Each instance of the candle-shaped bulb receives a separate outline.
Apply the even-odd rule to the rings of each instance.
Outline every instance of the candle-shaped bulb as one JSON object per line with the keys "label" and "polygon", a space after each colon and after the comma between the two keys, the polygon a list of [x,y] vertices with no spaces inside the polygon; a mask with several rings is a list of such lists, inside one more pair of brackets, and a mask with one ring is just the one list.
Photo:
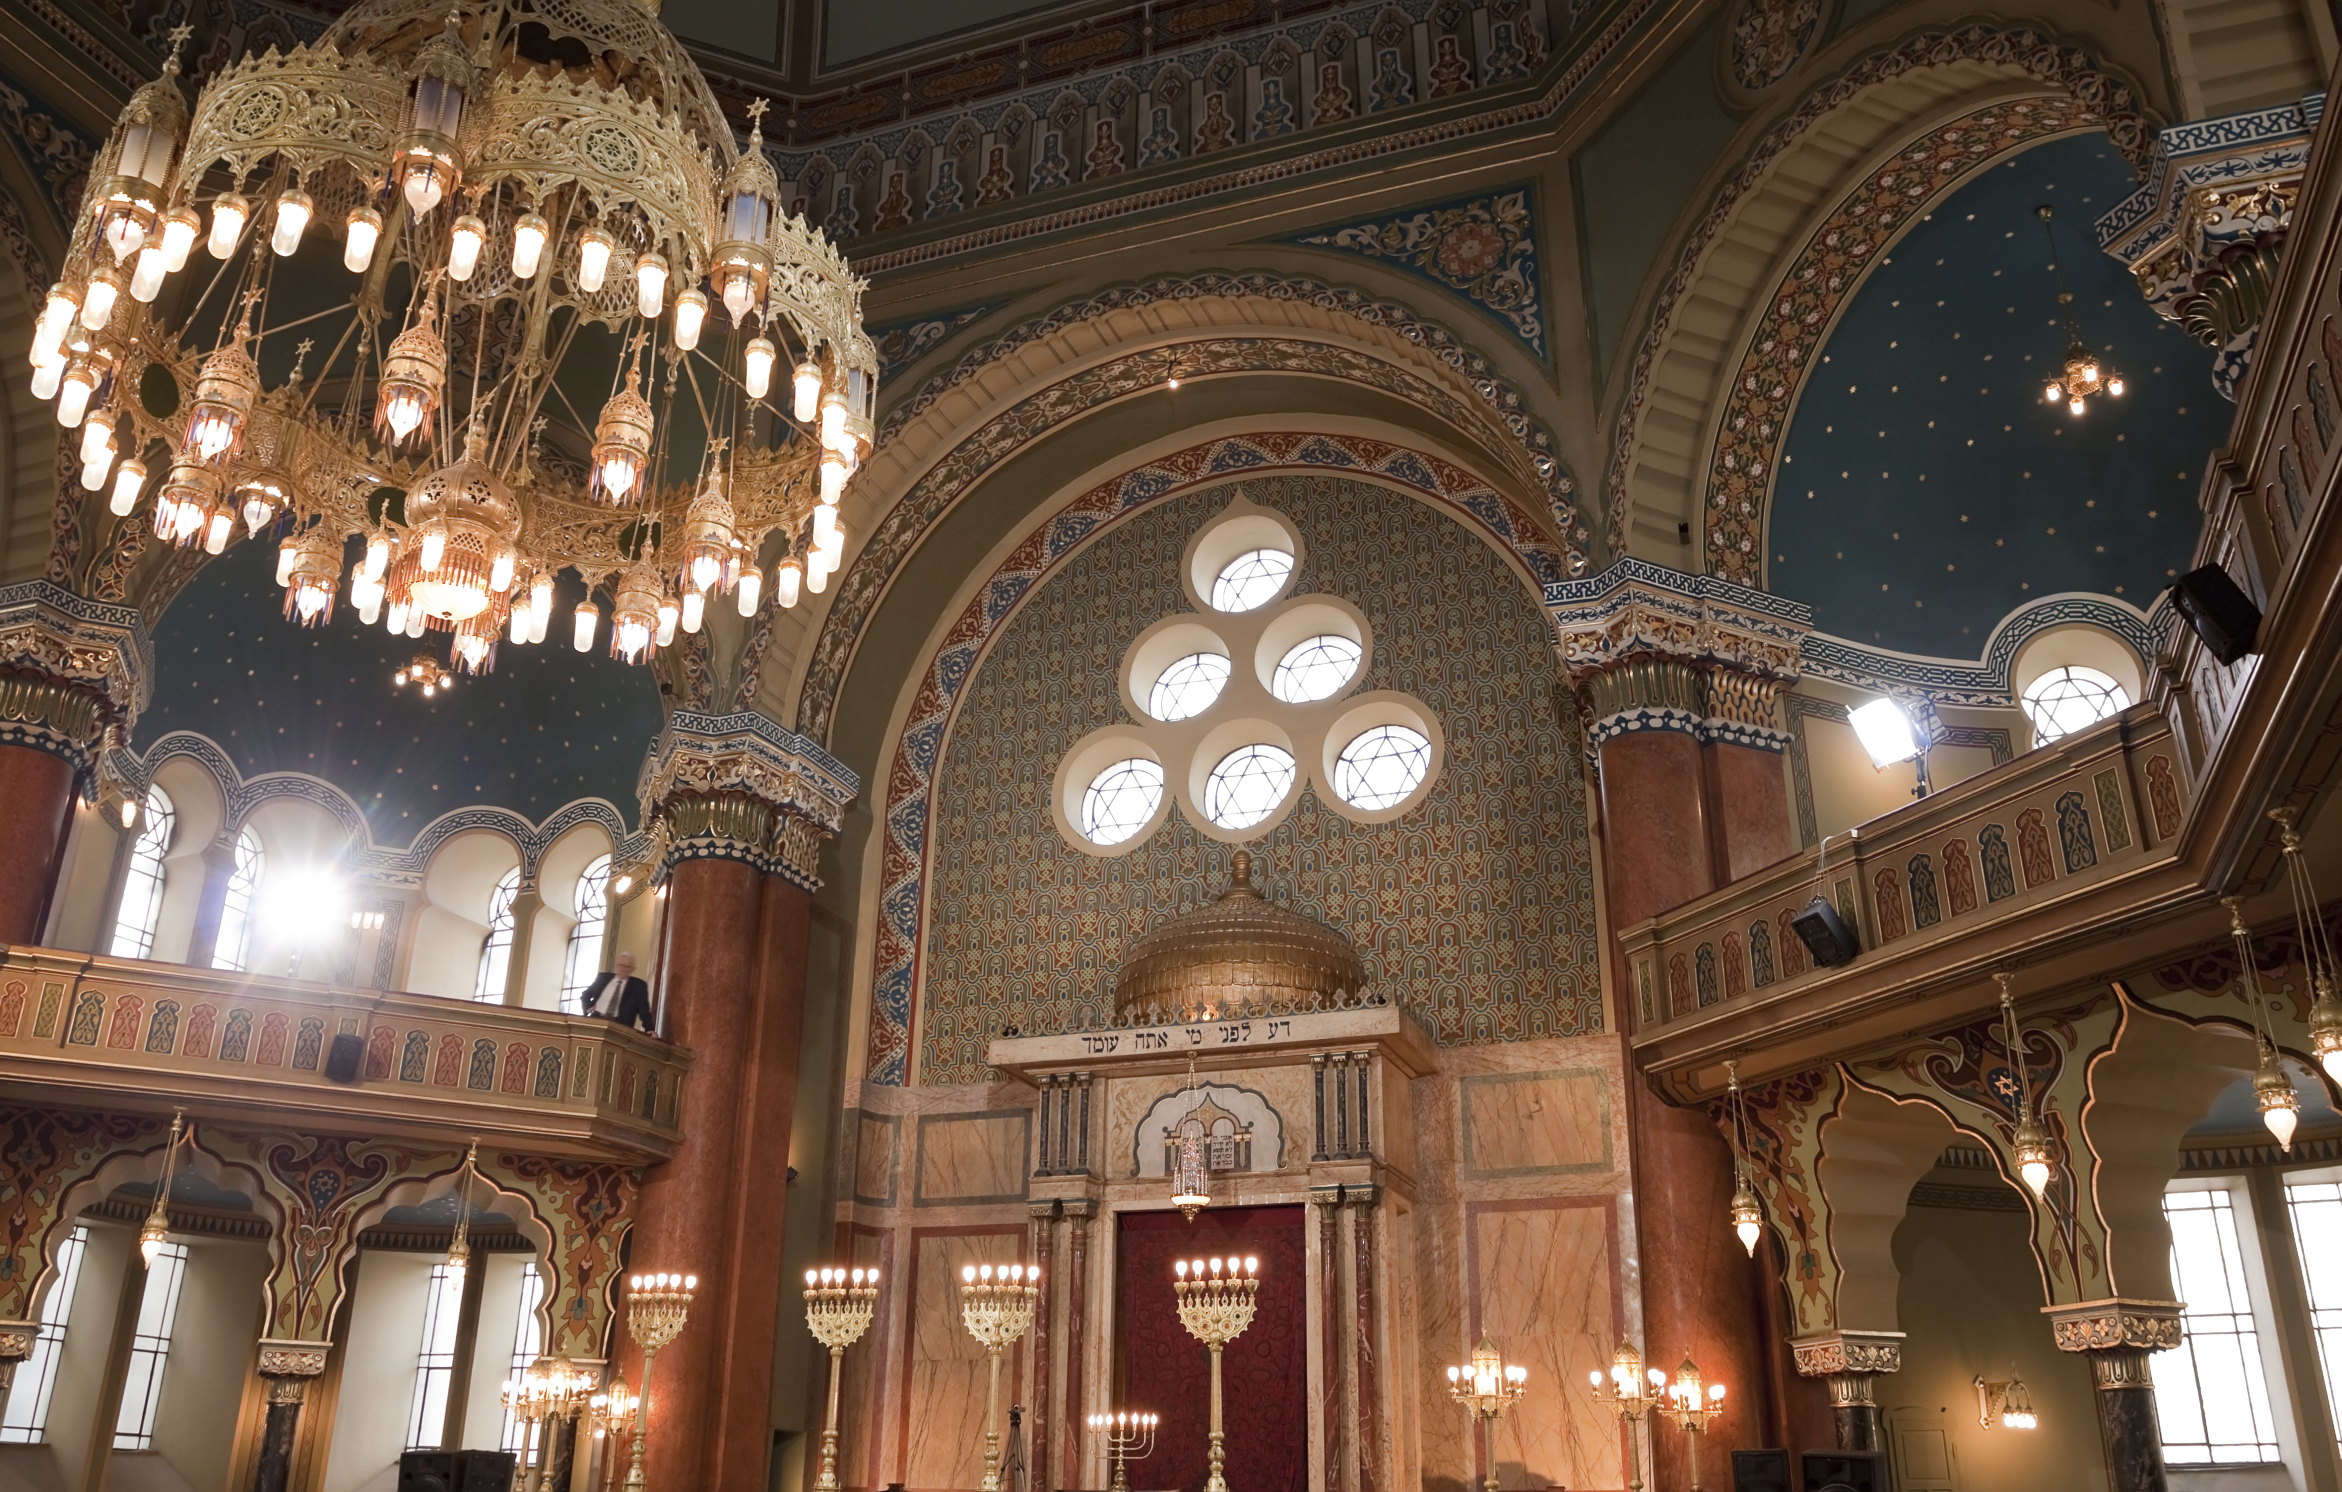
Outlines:
{"label": "candle-shaped bulb", "polygon": [[1180,1279],[1184,1280],[1188,1272],[1187,1262],[1183,1260],[1175,1260],[1175,1273]]}
{"label": "candle-shaped bulb", "polygon": [[694,1291],[696,1287],[696,1275],[685,1275],[682,1280],[682,1288],[686,1291]]}
{"label": "candle-shaped bulb", "polygon": [[1247,1256],[1245,1262],[1247,1275],[1258,1275],[1259,1261],[1256,1256]]}
{"label": "candle-shaped bulb", "polygon": [[977,1274],[976,1267],[972,1265],[963,1266],[963,1283],[972,1283],[976,1280]]}
{"label": "candle-shaped bulb", "polygon": [[811,1270],[806,1271],[806,1283],[809,1288],[813,1287],[816,1283],[819,1276],[817,1271]]}
{"label": "candle-shaped bulb", "polygon": [[1446,1370],[1448,1379],[1451,1384],[1459,1383],[1461,1376],[1461,1368],[1455,1365],[1449,1365]]}
{"label": "candle-shaped bulb", "polygon": [[1211,1274],[1216,1278],[1221,1274],[1223,1259],[1214,1256],[1210,1261]]}
{"label": "candle-shaped bulb", "polygon": [[993,1267],[987,1263],[979,1267],[979,1277],[985,1282],[990,1282],[993,1272]]}
{"label": "candle-shaped bulb", "polygon": [[1603,1374],[1598,1370],[1589,1370],[1589,1385],[1598,1390],[1602,1386]]}

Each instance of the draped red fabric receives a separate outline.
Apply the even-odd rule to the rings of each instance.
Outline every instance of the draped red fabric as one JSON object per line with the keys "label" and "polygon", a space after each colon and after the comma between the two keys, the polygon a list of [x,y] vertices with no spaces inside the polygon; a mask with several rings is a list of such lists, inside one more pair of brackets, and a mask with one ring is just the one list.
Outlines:
{"label": "draped red fabric", "polygon": [[1119,1224],[1120,1392],[1111,1406],[1087,1405],[1078,1412],[1110,1407],[1154,1412],[1162,1416],[1155,1453],[1129,1468],[1132,1487],[1195,1492],[1208,1477],[1209,1355],[1179,1320],[1173,1288],[1175,1259],[1258,1256],[1262,1281],[1255,1320],[1224,1354],[1225,1475],[1232,1492],[1304,1492],[1307,1486],[1306,1257],[1304,1207],[1209,1208],[1190,1223],[1175,1212],[1121,1214]]}

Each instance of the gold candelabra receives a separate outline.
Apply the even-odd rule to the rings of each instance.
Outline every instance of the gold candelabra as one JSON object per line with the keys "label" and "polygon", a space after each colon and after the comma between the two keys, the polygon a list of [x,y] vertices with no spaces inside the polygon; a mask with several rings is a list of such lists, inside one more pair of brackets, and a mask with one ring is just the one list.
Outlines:
{"label": "gold candelabra", "polygon": [[[1673,1383],[1665,1387],[1660,1409],[1687,1434],[1690,1492],[1700,1492],[1698,1445],[1700,1436],[1723,1411],[1726,1387],[1720,1382],[1703,1385],[1700,1371],[1688,1353]],[[1654,1369],[1654,1382],[1660,1377]]]}
{"label": "gold candelabra", "polygon": [[827,1410],[819,1473],[815,1486],[818,1492],[835,1492],[840,1486],[837,1475],[840,1379],[844,1351],[863,1335],[873,1316],[877,1296],[879,1273],[875,1268],[824,1268],[807,1271],[804,1294],[808,1325],[814,1337],[829,1349],[830,1363]]}
{"label": "gold candelabra", "polygon": [[1153,1413],[1116,1412],[1090,1414],[1087,1422],[1092,1432],[1100,1436],[1114,1466],[1110,1492],[1130,1492],[1125,1463],[1130,1459],[1144,1459],[1153,1452],[1159,1417]]}
{"label": "gold candelabra", "polygon": [[1666,1380],[1662,1370],[1649,1369],[1647,1385],[1640,1353],[1622,1338],[1607,1376],[1599,1369],[1589,1371],[1590,1397],[1616,1414],[1626,1430],[1629,1465],[1628,1492],[1641,1492],[1643,1485],[1640,1475],[1636,1426],[1646,1412],[1656,1407]]}
{"label": "gold candelabra", "polygon": [[644,1450],[649,1378],[656,1353],[672,1342],[684,1326],[696,1286],[696,1276],[665,1273],[631,1275],[628,1292],[628,1328],[643,1356],[640,1388],[634,1403],[633,1438],[630,1467],[625,1483],[626,1492],[640,1492],[644,1485]]}
{"label": "gold candelabra", "polygon": [[988,1352],[989,1366],[985,1468],[981,1492],[1000,1492],[998,1419],[1001,1358],[1004,1349],[1022,1337],[1032,1323],[1039,1299],[1040,1269],[1013,1263],[1005,1266],[964,1266],[961,1290],[964,1326]]}
{"label": "gold candelabra", "polygon": [[1478,1416],[1482,1425],[1487,1466],[1486,1492],[1498,1492],[1498,1482],[1495,1435],[1497,1420],[1504,1410],[1519,1400],[1525,1391],[1526,1368],[1505,1363],[1489,1337],[1484,1336],[1467,1366],[1450,1365],[1447,1370],[1451,1397]]}
{"label": "gold candelabra", "polygon": [[1211,1380],[1210,1413],[1210,1472],[1204,1492],[1229,1492],[1224,1471],[1222,1356],[1225,1346],[1246,1329],[1254,1318],[1258,1285],[1258,1257],[1175,1261],[1177,1307],[1184,1326],[1209,1349]]}
{"label": "gold candelabra", "polygon": [[593,1382],[566,1360],[554,1360],[505,1383],[500,1394],[505,1407],[523,1427],[523,1455],[528,1461],[521,1492],[561,1492],[551,1486],[551,1462],[555,1429],[585,1408],[593,1397]]}
{"label": "gold candelabra", "polygon": [[607,1492],[615,1478],[618,1438],[629,1433],[636,1404],[635,1396],[622,1379],[616,1379],[605,1392],[592,1396],[589,1407],[597,1438],[605,1438],[609,1444],[609,1453],[605,1459],[602,1480],[603,1492]]}

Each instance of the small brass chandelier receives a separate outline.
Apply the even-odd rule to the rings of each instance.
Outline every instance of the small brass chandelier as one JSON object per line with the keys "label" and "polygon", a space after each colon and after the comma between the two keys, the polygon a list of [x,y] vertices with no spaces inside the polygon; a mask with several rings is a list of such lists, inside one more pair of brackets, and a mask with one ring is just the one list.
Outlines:
{"label": "small brass chandelier", "polygon": [[1195,1054],[1190,1051],[1187,1090],[1190,1097],[1188,1110],[1176,1127],[1171,1200],[1173,1206],[1190,1222],[1199,1211],[1211,1206],[1207,1141],[1202,1121],[1194,1112],[1201,1106],[1202,1096],[1196,1085]]}
{"label": "small brass chandelier", "polygon": [[167,1202],[173,1179],[176,1157],[184,1131],[184,1109],[174,1109],[163,1161],[163,1166],[153,1205],[142,1227],[139,1238],[139,1248],[145,1265],[151,1269],[167,1241],[169,1229]]}
{"label": "small brass chandelier", "polygon": [[2011,1152],[2021,1177],[2037,1198],[2043,1197],[2054,1174],[2054,1149],[2047,1129],[2034,1112],[2030,1097],[2028,1065],[2021,1033],[2015,1013],[2012,993],[2013,973],[1999,971],[1994,977],[1999,982],[2003,1040],[2018,1084],[2018,1121],[2011,1135]]}
{"label": "small brass chandelier", "polygon": [[2315,887],[2301,852],[2301,837],[2296,824],[2297,811],[2288,805],[2271,811],[2270,818],[2278,824],[2306,979],[2314,996],[2308,1019],[2311,1047],[2329,1076],[2342,1082],[2342,997],[2337,994],[2337,964],[2334,947],[2322,917]]}
{"label": "small brass chandelier", "polygon": [[1734,1122],[1734,1167],[1735,1189],[1729,1203],[1729,1213],[1736,1235],[1752,1258],[1765,1220],[1762,1207],[1753,1187],[1746,1162],[1747,1146],[1742,1090],[1737,1077],[1737,1058],[1727,1061],[1728,1081],[1728,1098]]}
{"label": "small brass chandelier", "polygon": [[2108,372],[2084,340],[2071,293],[2066,284],[2050,224],[2053,210],[2045,203],[2036,208],[2048,238],[2067,343],[2062,378],[2049,382],[2044,393],[2048,402],[2066,401],[2070,414],[2079,418],[2085,411],[2087,399],[2102,395],[2120,398],[2126,390],[2120,372]]}
{"label": "small brass chandelier", "polygon": [[2231,934],[2239,961],[2239,982],[2253,1012],[2257,1062],[2253,1082],[2257,1108],[2265,1125],[2278,1142],[2282,1151],[2289,1153],[2300,1121],[2301,1102],[2283,1060],[2276,1038],[2268,998],[2259,983],[2251,946],[2250,934],[2241,916],[2242,897],[2230,895],[2220,900],[2231,916]]}
{"label": "small brass chandelier", "polygon": [[441,664],[429,649],[419,651],[409,663],[393,675],[394,687],[403,687],[410,683],[418,685],[424,697],[429,698],[441,690],[451,688],[456,675]]}
{"label": "small brass chandelier", "polygon": [[[697,66],[643,0],[359,0],[308,45],[232,61],[188,100],[180,78],[181,26],[159,78],[136,91],[94,160],[59,279],[48,291],[31,340],[32,390],[77,437],[82,488],[165,543],[220,553],[239,536],[276,545],[287,619],[322,626],[341,602],[399,636],[441,634],[454,672],[487,672],[499,647],[543,644],[562,572],[586,583],[566,637],[646,662],[726,601],[747,618],[822,591],[843,560],[840,495],[874,449],[877,353],[860,320],[864,283],[818,229],[784,208],[754,102],[743,146]],[[265,370],[293,336],[325,348],[321,367],[271,388]]]}

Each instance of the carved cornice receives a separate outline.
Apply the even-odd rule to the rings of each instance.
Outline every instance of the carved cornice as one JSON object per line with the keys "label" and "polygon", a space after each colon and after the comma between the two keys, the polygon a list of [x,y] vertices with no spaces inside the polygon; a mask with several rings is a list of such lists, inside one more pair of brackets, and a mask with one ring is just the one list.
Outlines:
{"label": "carved cornice", "polygon": [[259,1343],[258,1373],[265,1378],[289,1382],[295,1390],[287,1399],[278,1397],[279,1382],[271,1383],[271,1402],[299,1402],[298,1388],[304,1380],[323,1375],[332,1343],[294,1339],[262,1339]]}
{"label": "carved cornice", "polygon": [[2042,1309],[2050,1317],[2054,1342],[2059,1350],[2071,1352],[2161,1351],[2181,1344],[2183,1306],[2175,1302],[2112,1298]]}
{"label": "carved cornice", "polygon": [[715,715],[677,710],[645,765],[640,791],[644,817],[663,839],[668,861],[709,858],[736,859],[786,877],[810,890],[818,886],[815,868],[821,841],[835,835],[860,785],[857,775],[813,742],[754,712]]}
{"label": "carved cornice", "polygon": [[1560,635],[1562,662],[1575,678],[1632,660],[1655,658],[1726,667],[1788,684],[1802,676],[1801,641],[1813,629],[1810,607],[1712,576],[1690,574],[1629,557],[1594,576],[1547,585],[1545,600]]}
{"label": "carved cornice", "polygon": [[1837,1391],[1835,1381],[1842,1376],[1900,1372],[1904,1333],[1843,1330],[1823,1335],[1795,1340],[1791,1344],[1796,1368],[1801,1377],[1832,1377],[1834,1396]]}
{"label": "carved cornice", "polygon": [[86,788],[96,773],[99,753],[109,730],[126,734],[145,702],[152,661],[152,648],[136,609],[89,601],[43,579],[0,587],[0,742],[48,751],[70,761]]}

